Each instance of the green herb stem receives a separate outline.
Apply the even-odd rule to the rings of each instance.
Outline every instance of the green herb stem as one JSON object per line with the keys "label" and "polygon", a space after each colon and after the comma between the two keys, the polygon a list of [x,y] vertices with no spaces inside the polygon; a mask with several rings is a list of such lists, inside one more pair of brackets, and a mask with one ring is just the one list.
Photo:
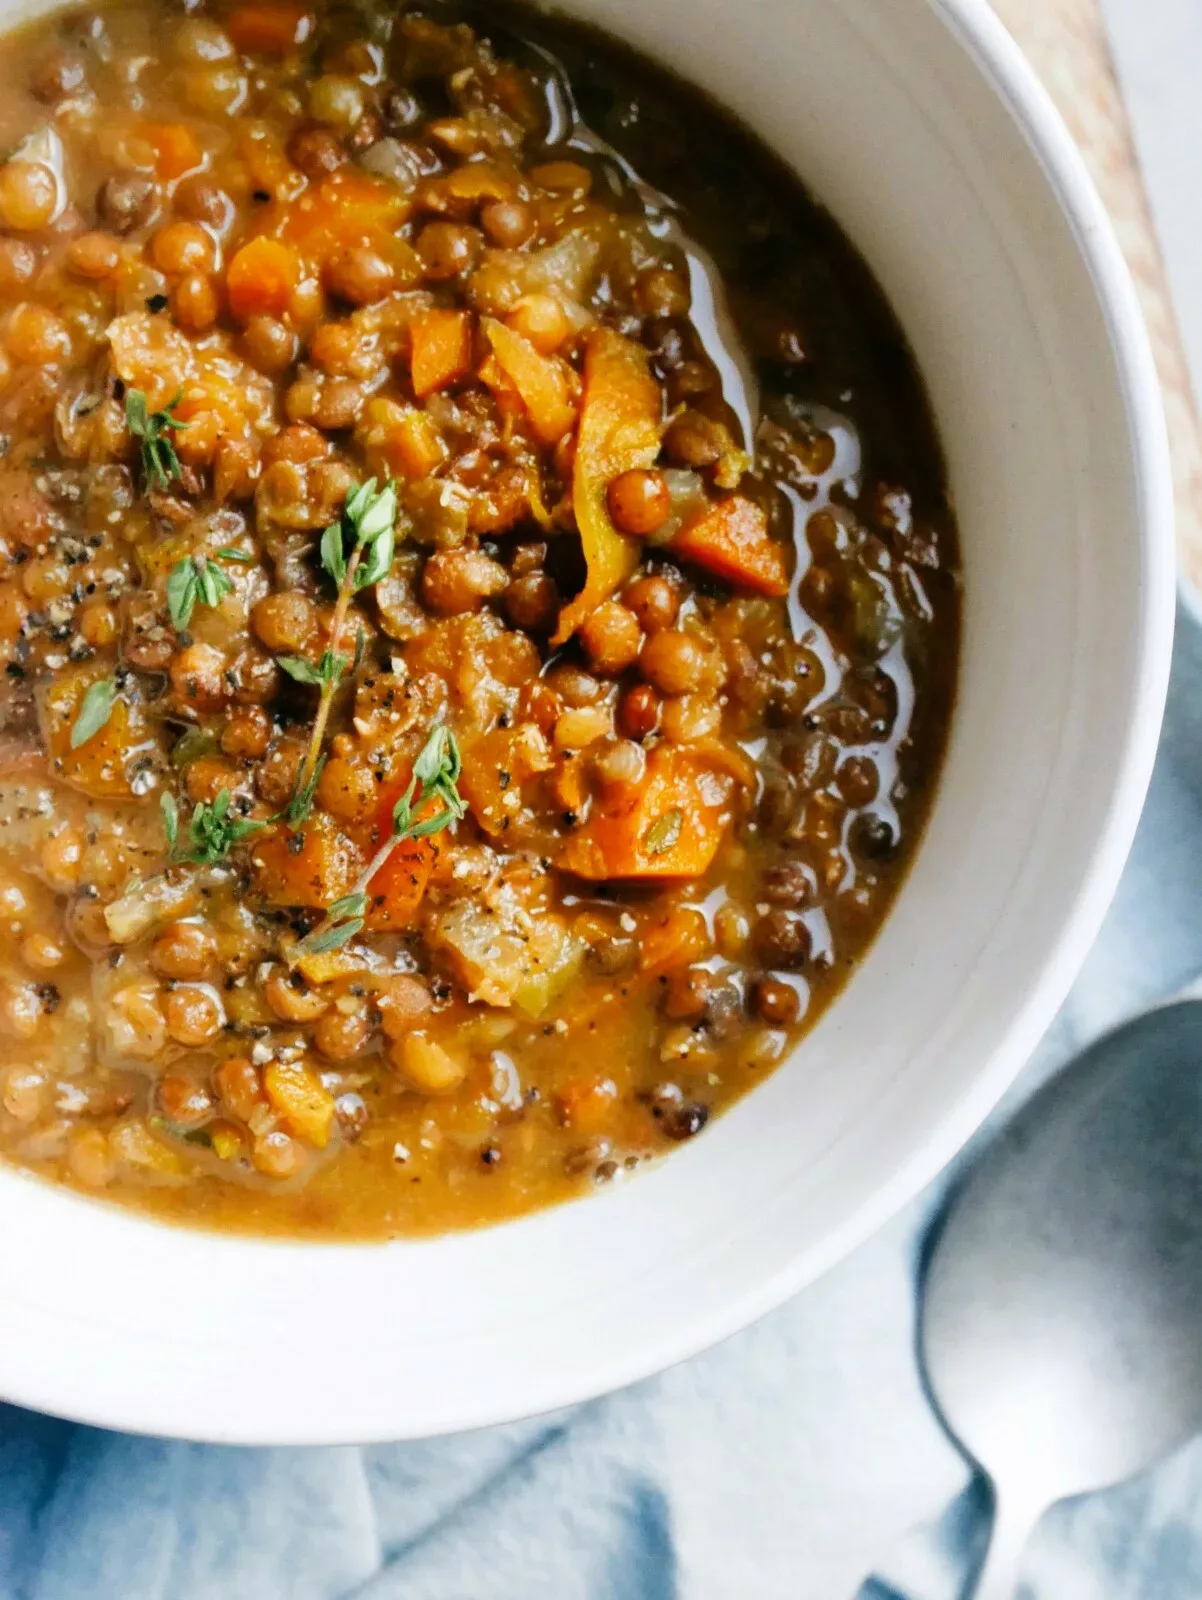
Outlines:
{"label": "green herb stem", "polygon": [[189,424],[176,418],[173,413],[182,397],[182,388],[163,409],[151,413],[144,391],[129,388],[125,398],[125,420],[130,434],[139,441],[144,474],[148,487],[165,491],[172,480],[183,477],[182,466],[170,436],[171,432],[186,429]]}
{"label": "green herb stem", "polygon": [[[359,932],[364,925],[371,883],[400,843],[438,833],[464,816],[468,807],[456,788],[462,764],[455,736],[444,724],[436,724],[431,730],[418,757],[407,789],[394,808],[392,834],[379,847],[348,893],[330,906],[321,923],[302,940],[299,950],[308,955],[338,948]],[[422,816],[430,800],[442,800],[442,810],[427,816]]]}
{"label": "green herb stem", "polygon": [[323,748],[335,695],[349,666],[353,671],[362,657],[362,636],[352,660],[340,653],[353,595],[381,580],[390,571],[395,551],[397,506],[396,489],[390,482],[379,488],[374,477],[351,493],[339,521],[327,527],[320,542],[321,565],[336,587],[336,601],[326,649],[318,666],[300,657],[281,657],[278,664],[296,680],[320,687],[320,694],[316,715],[291,799],[284,815],[294,827],[305,821],[310,813],[324,758]]}

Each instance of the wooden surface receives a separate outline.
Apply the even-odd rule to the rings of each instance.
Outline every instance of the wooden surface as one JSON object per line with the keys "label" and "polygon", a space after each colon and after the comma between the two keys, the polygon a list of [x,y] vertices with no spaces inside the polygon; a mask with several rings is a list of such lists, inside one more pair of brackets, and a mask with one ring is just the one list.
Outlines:
{"label": "wooden surface", "polygon": [[994,0],[996,11],[1027,54],[1057,104],[1080,147],[1114,223],[1140,295],[1165,396],[1176,491],[1179,553],[1183,568],[1194,584],[1202,589],[1202,433],[1157,244],[1096,0]]}

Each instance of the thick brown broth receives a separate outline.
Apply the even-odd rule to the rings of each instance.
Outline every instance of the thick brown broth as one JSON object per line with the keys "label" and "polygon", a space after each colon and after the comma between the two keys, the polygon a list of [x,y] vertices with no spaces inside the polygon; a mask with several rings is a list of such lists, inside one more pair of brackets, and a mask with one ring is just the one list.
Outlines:
{"label": "thick brown broth", "polygon": [[687,1138],[774,1068],[844,985],[881,923],[922,834],[953,704],[958,632],[958,556],[938,443],[914,361],[879,289],[830,219],[745,129],[655,66],[574,24],[525,12],[258,3],[180,7],[140,1],[51,16],[8,36],[0,77],[0,348],[0,709],[0,1034],[0,1151],[24,1168],[167,1218],[206,1226],[330,1238],[426,1233],[500,1220],[617,1180]]}

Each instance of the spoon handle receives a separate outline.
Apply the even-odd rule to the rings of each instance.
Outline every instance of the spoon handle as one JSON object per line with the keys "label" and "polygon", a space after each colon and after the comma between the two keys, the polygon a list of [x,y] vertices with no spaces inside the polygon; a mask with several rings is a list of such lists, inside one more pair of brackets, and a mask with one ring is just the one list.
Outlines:
{"label": "spoon handle", "polygon": [[1044,1508],[1034,1509],[1018,1504],[1011,1508],[995,1495],[995,1508],[990,1543],[973,1592],[974,1600],[1015,1600],[1023,1552]]}

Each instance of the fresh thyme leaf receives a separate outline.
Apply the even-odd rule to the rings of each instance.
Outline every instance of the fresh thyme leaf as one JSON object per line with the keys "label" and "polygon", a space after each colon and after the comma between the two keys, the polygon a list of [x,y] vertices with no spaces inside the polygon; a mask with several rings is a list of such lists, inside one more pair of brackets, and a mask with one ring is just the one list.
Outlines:
{"label": "fresh thyme leaf", "polygon": [[170,436],[170,431],[185,429],[189,424],[175,418],[172,414],[182,396],[182,390],[160,411],[150,413],[145,393],[135,388],[126,391],[125,406],[126,423],[130,433],[139,440],[144,474],[149,487],[161,490],[166,489],[172,480],[182,477],[182,467]]}
{"label": "fresh thyme leaf", "polygon": [[357,632],[355,649],[351,667],[352,674],[357,672],[364,658],[366,643],[366,637],[364,631],[361,627]]}
{"label": "fresh thyme leaf", "polygon": [[363,890],[349,894],[328,907],[326,915],[332,920],[339,921],[363,916],[367,905],[367,895]]}
{"label": "fresh thyme leaf", "polygon": [[430,816],[409,824],[404,835],[409,839],[426,837],[439,832],[463,814],[456,809],[448,806],[441,811]]}
{"label": "fresh thyme leaf", "polygon": [[255,558],[251,555],[232,547],[224,546],[218,548],[214,555],[219,559],[246,564],[255,564]]}
{"label": "fresh thyme leaf", "polygon": [[165,790],[160,793],[160,806],[170,853],[174,855],[177,847],[178,837],[178,807],[174,795],[169,791]]}
{"label": "fresh thyme leaf", "polygon": [[211,803],[202,801],[195,806],[188,824],[189,850],[175,853],[174,859],[195,864],[210,865],[222,860],[233,846],[265,826],[264,822],[230,814],[232,798],[229,790],[222,788]]}
{"label": "fresh thyme leaf", "polygon": [[336,689],[349,663],[346,658],[327,649],[323,654],[319,666],[320,683],[331,690]]}
{"label": "fresh thyme leaf", "polygon": [[186,628],[191,618],[198,594],[198,581],[193,561],[189,558],[176,563],[170,570],[166,582],[166,592],[169,613],[174,626],[178,631]]}
{"label": "fresh thyme leaf", "polygon": [[[395,805],[393,815],[394,839],[426,837],[438,831],[466,814],[467,806],[456,787],[462,768],[461,756],[455,736],[445,724],[433,725],[413,767],[413,776],[407,789]],[[429,817],[419,818],[429,800],[436,798],[443,802],[443,810]]]}
{"label": "fresh thyme leaf", "polygon": [[218,567],[211,564],[202,555],[182,559],[170,569],[166,582],[166,590],[169,613],[174,626],[179,630],[187,628],[197,602],[214,609],[233,588],[232,580]]}
{"label": "fresh thyme leaf", "polygon": [[276,657],[277,664],[291,677],[296,681],[307,685],[320,686],[323,681],[320,669],[305,658],[291,655]]}
{"label": "fresh thyme leaf", "polygon": [[202,756],[209,754],[216,748],[217,738],[215,732],[196,726],[190,726],[182,733],[171,749],[170,758],[174,766],[181,768]]}
{"label": "fresh thyme leaf", "polygon": [[[459,754],[446,724],[439,723],[432,728],[413,766],[413,776],[422,786],[431,786],[437,782],[443,771],[449,767],[453,745],[455,758]],[[450,774],[452,780],[458,776],[458,770]]]}
{"label": "fresh thyme leaf", "polygon": [[308,780],[302,782],[304,767],[298,775],[297,785],[286,809],[275,820],[286,820],[294,827],[299,827],[308,817],[312,809],[316,790],[326,763],[326,758],[323,754],[318,760]]}
{"label": "fresh thyme leaf", "polygon": [[207,607],[216,608],[233,589],[232,580],[218,567],[194,556],[193,561],[197,569],[199,598]]}
{"label": "fresh thyme leaf", "polygon": [[[366,558],[361,561],[354,574],[353,586],[356,592],[372,586],[385,578],[391,569],[395,553],[395,525],[390,521],[385,529],[369,541],[362,540],[368,547]],[[395,492],[392,497],[395,512]]]}
{"label": "fresh thyme leaf", "polygon": [[336,587],[341,588],[346,572],[346,562],[343,550],[343,528],[341,522],[336,522],[326,528],[321,539],[320,548],[322,567],[332,579]]}
{"label": "fresh thyme leaf", "polygon": [[374,477],[353,491],[347,499],[340,519],[326,528],[319,543],[322,567],[341,592],[346,582],[351,552],[366,551],[355,569],[351,587],[356,592],[378,583],[391,568],[395,552],[398,503],[395,486],[390,482],[379,488]]}
{"label": "fresh thyme leaf", "polygon": [[110,717],[117,694],[116,678],[102,678],[91,684],[83,697],[78,714],[71,730],[69,742],[71,750],[77,750],[106,725]]}
{"label": "fresh thyme leaf", "polygon": [[307,954],[317,954],[340,948],[358,933],[364,925],[363,918],[356,917],[348,921],[320,927],[301,941],[300,948]]}

